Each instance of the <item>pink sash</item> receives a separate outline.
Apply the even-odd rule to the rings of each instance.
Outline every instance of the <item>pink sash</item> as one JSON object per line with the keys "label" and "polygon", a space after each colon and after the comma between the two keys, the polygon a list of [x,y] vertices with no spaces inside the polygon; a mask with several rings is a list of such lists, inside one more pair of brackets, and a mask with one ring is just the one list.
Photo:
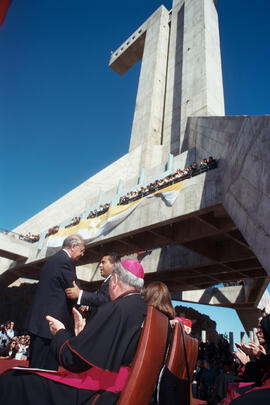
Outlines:
{"label": "pink sash", "polygon": [[118,373],[100,369],[96,367],[92,367],[84,372],[78,373],[74,373],[67,370],[55,372],[51,371],[45,371],[36,369],[26,368],[21,368],[20,371],[27,371],[39,375],[43,377],[57,382],[63,384],[73,387],[82,389],[93,390],[100,390],[112,392],[118,392],[122,391],[124,387],[128,377],[130,371],[130,367],[121,367]]}

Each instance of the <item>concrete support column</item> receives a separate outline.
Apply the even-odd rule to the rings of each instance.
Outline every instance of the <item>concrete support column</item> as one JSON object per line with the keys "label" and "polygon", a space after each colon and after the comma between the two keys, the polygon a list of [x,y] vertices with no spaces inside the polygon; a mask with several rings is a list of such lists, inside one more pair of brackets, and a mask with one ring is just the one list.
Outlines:
{"label": "concrete support column", "polygon": [[43,231],[40,235],[40,237],[38,243],[38,250],[41,250],[45,239],[45,237],[47,233],[47,231]]}
{"label": "concrete support column", "polygon": [[143,168],[141,168],[140,171],[139,179],[138,180],[138,184],[143,184],[144,182],[145,173],[145,169]]}
{"label": "concrete support column", "polygon": [[97,206],[98,208],[101,204],[102,199],[104,192],[105,191],[101,190],[100,189],[97,202]]}
{"label": "concrete support column", "polygon": [[120,198],[122,191],[123,185],[123,181],[121,178],[118,183],[117,192],[117,197]]}
{"label": "concrete support column", "polygon": [[172,172],[173,170],[173,158],[174,158],[172,154],[170,153],[169,152],[168,158],[166,170]]}

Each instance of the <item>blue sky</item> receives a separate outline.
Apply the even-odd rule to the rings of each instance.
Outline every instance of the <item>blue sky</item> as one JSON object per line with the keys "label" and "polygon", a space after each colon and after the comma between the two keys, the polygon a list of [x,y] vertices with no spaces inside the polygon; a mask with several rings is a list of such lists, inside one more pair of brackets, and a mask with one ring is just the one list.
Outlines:
{"label": "blue sky", "polygon": [[[122,0],[108,1],[71,0],[59,1],[14,0],[0,29],[0,132],[2,148],[1,158],[0,203],[0,228],[12,229],[48,205],[127,152],[134,110],[140,65],[139,63],[121,78],[108,67],[110,51],[115,49],[163,3],[170,10],[173,1],[143,0],[128,2]],[[270,87],[269,26],[270,0],[218,0],[226,115],[247,115],[268,114],[270,109]]]}

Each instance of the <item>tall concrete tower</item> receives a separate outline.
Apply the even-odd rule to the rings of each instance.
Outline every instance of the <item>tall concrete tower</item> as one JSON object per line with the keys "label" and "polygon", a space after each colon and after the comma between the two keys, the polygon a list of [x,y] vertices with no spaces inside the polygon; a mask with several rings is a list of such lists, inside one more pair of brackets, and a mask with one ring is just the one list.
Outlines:
{"label": "tall concrete tower", "polygon": [[118,73],[122,75],[142,57],[141,68],[129,152],[141,147],[141,165],[146,168],[152,167],[167,159],[168,153],[175,155],[187,150],[187,143],[185,139],[185,130],[188,116],[224,116],[224,102],[222,78],[219,35],[218,18],[215,0],[174,0],[172,9],[170,13],[163,5],[157,10],[111,55],[110,66]]}

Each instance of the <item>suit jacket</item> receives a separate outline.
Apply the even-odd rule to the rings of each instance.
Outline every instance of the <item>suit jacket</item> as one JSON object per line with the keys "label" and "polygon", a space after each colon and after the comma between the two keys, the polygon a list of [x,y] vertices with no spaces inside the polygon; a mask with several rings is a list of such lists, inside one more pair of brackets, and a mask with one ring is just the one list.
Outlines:
{"label": "suit jacket", "polygon": [[51,339],[52,335],[49,329],[48,322],[45,318],[47,314],[50,315],[61,321],[65,325],[67,329],[73,330],[73,324],[72,307],[77,303],[67,298],[65,292],[66,288],[71,287],[74,280],[79,285],[76,275],[75,266],[73,260],[69,257],[65,251],[61,250],[54,255],[50,257],[41,270],[40,279],[36,291],[35,296],[28,314],[26,324],[27,329],[32,333],[38,336]]}
{"label": "suit jacket", "polygon": [[110,301],[109,289],[109,285],[110,277],[108,277],[102,284],[100,288],[97,292],[92,293],[92,292],[85,291],[83,290],[82,296],[80,301],[80,305],[85,305],[90,307],[89,309],[91,310],[93,306],[95,308]]}

